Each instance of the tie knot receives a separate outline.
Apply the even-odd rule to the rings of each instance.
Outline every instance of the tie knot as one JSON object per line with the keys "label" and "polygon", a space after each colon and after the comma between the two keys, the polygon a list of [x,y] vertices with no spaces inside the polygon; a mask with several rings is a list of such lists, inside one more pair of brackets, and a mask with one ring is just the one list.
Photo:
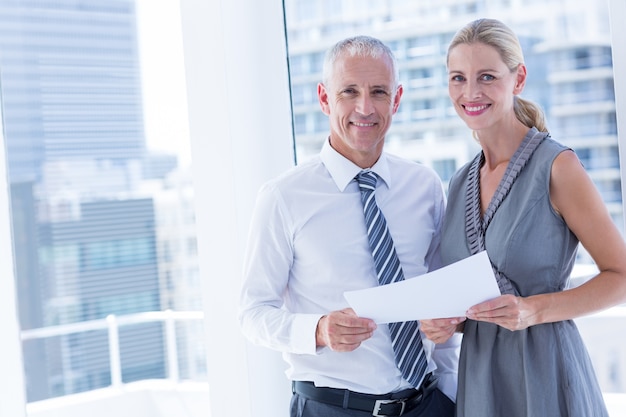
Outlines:
{"label": "tie knot", "polygon": [[364,191],[374,191],[376,187],[377,180],[377,176],[374,172],[370,171],[362,171],[355,177],[358,183],[361,190]]}

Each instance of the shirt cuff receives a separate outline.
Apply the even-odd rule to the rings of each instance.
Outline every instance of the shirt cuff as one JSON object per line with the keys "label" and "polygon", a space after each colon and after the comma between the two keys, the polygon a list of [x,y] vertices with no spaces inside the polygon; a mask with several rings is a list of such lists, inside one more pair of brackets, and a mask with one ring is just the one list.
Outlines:
{"label": "shirt cuff", "polygon": [[303,354],[309,354],[316,355],[319,351],[316,345],[316,336],[317,324],[323,315],[319,314],[296,314],[292,323],[291,338],[293,344],[292,348],[294,353]]}

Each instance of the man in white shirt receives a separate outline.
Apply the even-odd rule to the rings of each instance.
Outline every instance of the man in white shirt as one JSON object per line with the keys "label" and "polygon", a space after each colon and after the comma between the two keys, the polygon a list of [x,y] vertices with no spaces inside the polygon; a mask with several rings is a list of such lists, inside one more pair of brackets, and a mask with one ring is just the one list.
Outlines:
{"label": "man in white shirt", "polygon": [[323,80],[318,86],[318,97],[323,112],[329,117],[330,134],[319,156],[290,170],[261,187],[252,221],[244,270],[240,319],[243,332],[252,342],[280,351],[289,365],[287,375],[293,382],[291,417],[389,415],[454,417],[459,338],[455,337],[438,346],[420,334],[427,360],[427,374],[420,386],[414,387],[403,377],[394,357],[389,327],[358,316],[348,306],[343,292],[379,285],[367,234],[360,189],[354,177],[362,171],[373,171],[377,176],[375,199],[385,218],[405,277],[413,277],[440,268],[439,247],[441,224],[445,208],[445,198],[440,180],[434,171],[419,164],[383,152],[385,135],[399,106],[403,90],[399,83],[396,62],[390,49],[374,37],[358,36],[338,42],[325,56]]}

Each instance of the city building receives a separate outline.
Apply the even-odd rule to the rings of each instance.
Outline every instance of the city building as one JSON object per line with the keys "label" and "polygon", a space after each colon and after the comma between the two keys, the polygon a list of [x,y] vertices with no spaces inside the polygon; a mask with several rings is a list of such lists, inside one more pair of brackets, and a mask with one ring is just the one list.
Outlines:
{"label": "city building", "polygon": [[447,46],[456,31],[469,21],[485,16],[499,18],[511,26],[518,35],[524,50],[529,76],[523,95],[544,107],[553,137],[576,150],[603,196],[617,225],[623,230],[623,216],[620,178],[608,9],[607,4],[576,1],[451,0],[440,2],[418,2],[407,0],[358,2],[342,1],[329,3],[289,0],[284,3],[286,11],[294,126],[298,158],[305,159],[317,153],[327,133],[327,119],[319,110],[315,87],[320,82],[324,51],[341,38],[358,34],[367,34],[380,38],[390,46],[399,62],[400,80],[405,89],[400,107],[387,137],[387,150],[433,167],[440,175],[445,184],[456,170],[476,154],[478,147],[464,123],[457,117],[448,96],[446,61]]}
{"label": "city building", "polygon": [[[178,243],[177,237],[170,241],[157,232],[154,194],[144,192],[146,181],[161,181],[177,167],[176,155],[150,153],[146,146],[136,4],[127,0],[79,2],[60,0],[48,2],[0,2],[0,80],[4,138],[8,164],[8,181],[11,186],[12,226],[16,242],[14,252],[20,326],[24,332],[105,319],[184,306],[174,293],[167,301],[162,294],[190,281],[179,279],[177,266],[170,260],[167,270],[162,272],[161,247]],[[27,400],[31,402],[105,387],[112,384],[107,328],[103,330],[24,340],[23,347]],[[122,382],[164,377],[168,376],[164,324],[151,321],[118,329]],[[189,342],[203,334],[201,324],[179,324],[178,343],[196,355],[184,369],[186,374],[205,376],[203,344]],[[202,304],[196,301],[186,305],[200,311]],[[195,249],[191,248],[188,258],[198,258]],[[189,235],[185,243],[195,244],[195,236]],[[187,200],[185,210],[193,209]],[[194,283],[198,286],[197,266]]]}
{"label": "city building", "polygon": [[[390,46],[398,61],[400,80],[404,87],[402,101],[386,139],[386,150],[431,166],[436,170],[446,186],[452,174],[475,155],[479,148],[463,121],[456,114],[448,97],[446,61],[447,46],[457,30],[470,21],[485,16],[498,18],[509,24],[518,35],[524,51],[529,76],[522,96],[535,101],[544,109],[552,136],[575,150],[602,195],[617,226],[624,232],[623,206],[619,159],[611,39],[607,4],[581,1],[546,0],[541,2],[495,0],[489,1],[450,0],[441,2],[418,2],[407,0],[365,2],[341,1],[331,3],[287,0],[285,4],[296,149],[299,161],[317,153],[328,133],[328,119],[320,110],[316,93],[317,83],[321,81],[324,52],[339,39],[357,34],[366,34],[380,38]],[[626,349],[613,346],[610,353],[611,361],[599,353],[595,357],[602,362],[600,378],[607,390],[622,392],[626,387],[621,377],[626,357]],[[578,256],[578,268],[584,270],[592,260],[581,245]],[[596,352],[605,352],[605,348],[592,346],[606,343],[592,337],[588,342]],[[576,271],[573,283],[577,285],[589,276]]]}

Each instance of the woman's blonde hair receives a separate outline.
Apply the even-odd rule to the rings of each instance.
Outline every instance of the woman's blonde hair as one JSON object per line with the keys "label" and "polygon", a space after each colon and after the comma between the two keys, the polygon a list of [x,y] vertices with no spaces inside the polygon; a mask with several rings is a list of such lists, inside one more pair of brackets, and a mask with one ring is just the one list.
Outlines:
{"label": "woman's blonde hair", "polygon": [[[483,18],[471,22],[459,30],[453,38],[448,48],[447,61],[448,62],[450,51],[455,47],[461,44],[481,43],[493,47],[499,54],[504,63],[512,72],[516,71],[519,65],[524,63],[524,59],[522,49],[518,38],[512,30],[499,20]],[[543,131],[547,132],[547,128],[544,113],[539,105],[529,100],[516,96],[514,102],[514,109],[517,119],[529,128],[536,127],[539,131]]]}

